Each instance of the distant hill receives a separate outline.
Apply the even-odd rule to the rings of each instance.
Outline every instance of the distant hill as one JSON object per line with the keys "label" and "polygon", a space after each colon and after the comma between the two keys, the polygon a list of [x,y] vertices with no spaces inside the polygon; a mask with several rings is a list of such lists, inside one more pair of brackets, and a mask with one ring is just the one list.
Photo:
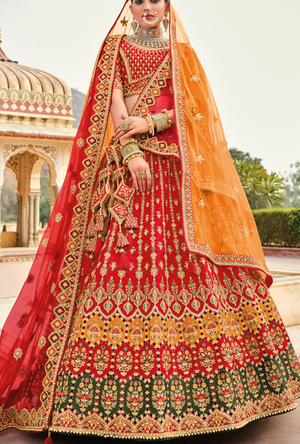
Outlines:
{"label": "distant hill", "polygon": [[71,88],[72,93],[73,97],[73,116],[76,120],[77,121],[73,124],[73,128],[78,128],[85,100],[86,94],[83,93],[76,89]]}

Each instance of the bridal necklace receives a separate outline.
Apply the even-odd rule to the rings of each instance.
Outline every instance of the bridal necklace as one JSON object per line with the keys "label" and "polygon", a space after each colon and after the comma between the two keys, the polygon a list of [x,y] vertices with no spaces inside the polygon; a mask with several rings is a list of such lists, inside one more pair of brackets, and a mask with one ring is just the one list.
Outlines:
{"label": "bridal necklace", "polygon": [[126,37],[127,40],[142,46],[154,48],[161,48],[165,47],[169,45],[169,40],[163,36],[163,30],[160,28],[144,28],[140,26],[134,34]]}

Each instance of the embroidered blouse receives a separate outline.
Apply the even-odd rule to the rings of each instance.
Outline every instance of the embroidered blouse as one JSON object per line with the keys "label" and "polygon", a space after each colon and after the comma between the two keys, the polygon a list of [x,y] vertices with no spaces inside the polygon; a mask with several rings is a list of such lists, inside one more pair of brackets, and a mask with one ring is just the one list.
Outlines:
{"label": "embroidered blouse", "polygon": [[145,48],[138,46],[131,42],[127,41],[125,36],[121,44],[117,63],[114,84],[114,88],[123,90],[124,97],[135,95],[139,95],[150,78],[152,74],[156,71],[169,51],[169,48]]}

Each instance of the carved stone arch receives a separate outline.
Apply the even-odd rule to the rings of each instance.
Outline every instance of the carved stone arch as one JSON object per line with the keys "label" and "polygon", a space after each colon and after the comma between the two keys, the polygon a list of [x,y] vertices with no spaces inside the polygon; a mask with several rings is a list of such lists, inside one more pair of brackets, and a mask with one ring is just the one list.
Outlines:
{"label": "carved stone arch", "polygon": [[14,190],[17,194],[19,186],[19,155],[16,155],[12,156],[6,161],[4,169],[5,168],[7,168],[12,174],[12,175],[14,182]]}
{"label": "carved stone arch", "polygon": [[55,99],[55,104],[63,104],[65,103],[65,99],[63,95],[60,94],[56,96]]}
{"label": "carved stone arch", "polygon": [[12,91],[11,89],[9,96],[10,94],[10,99],[12,100],[16,100],[16,101],[20,99],[20,91],[15,89],[13,89]]}
{"label": "carved stone arch", "polygon": [[3,99],[8,99],[9,97],[8,90],[5,88],[1,88],[0,91],[0,98]]}
{"label": "carved stone arch", "polygon": [[52,103],[54,102],[53,98],[53,94],[47,93],[45,96],[44,101],[45,99],[45,103]]}
{"label": "carved stone arch", "polygon": [[46,162],[49,168],[50,184],[50,196],[51,204],[50,202],[51,211],[52,213],[52,210],[56,201],[58,194],[59,191],[57,183],[57,167],[51,157],[46,154],[39,152],[35,151],[34,148],[30,148],[26,151],[28,151],[39,156],[44,162],[42,163]]}
{"label": "carved stone arch", "polygon": [[31,156],[34,156],[33,161],[30,177],[30,193],[40,193],[40,189],[41,171],[43,166],[45,162],[45,159],[34,154]]}
{"label": "carved stone arch", "polygon": [[69,96],[66,101],[66,105],[68,105],[72,106],[73,104],[73,96]]}
{"label": "carved stone arch", "polygon": [[21,93],[21,100],[24,101],[30,101],[31,99],[31,92],[27,90]]}
{"label": "carved stone arch", "polygon": [[33,97],[33,100],[37,102],[43,102],[43,94],[39,92],[36,92]]}

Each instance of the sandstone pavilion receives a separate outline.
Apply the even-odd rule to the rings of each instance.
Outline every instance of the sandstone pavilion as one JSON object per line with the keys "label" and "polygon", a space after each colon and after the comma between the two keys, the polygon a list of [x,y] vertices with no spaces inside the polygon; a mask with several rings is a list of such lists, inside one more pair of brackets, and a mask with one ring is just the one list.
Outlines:
{"label": "sandstone pavilion", "polygon": [[38,245],[39,218],[40,184],[41,169],[46,161],[50,171],[51,206],[52,208],[64,179],[76,131],[72,126],[74,122],[72,107],[72,92],[68,85],[57,77],[41,70],[27,67],[9,59],[3,51],[1,45],[2,41],[0,36],[0,194],[3,186],[4,169],[8,168],[13,174],[18,202],[17,231],[15,238],[15,245],[8,246],[33,246]]}

